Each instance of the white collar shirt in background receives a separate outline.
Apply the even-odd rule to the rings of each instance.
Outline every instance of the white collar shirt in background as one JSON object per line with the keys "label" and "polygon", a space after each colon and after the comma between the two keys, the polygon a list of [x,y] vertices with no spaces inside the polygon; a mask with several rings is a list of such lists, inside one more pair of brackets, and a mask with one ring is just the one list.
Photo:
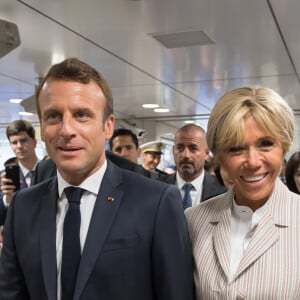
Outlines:
{"label": "white collar shirt in background", "polygon": [[[204,171],[203,171],[200,176],[199,176],[194,180],[191,182],[190,182],[193,186],[192,191],[191,189],[190,193],[192,200],[192,206],[194,206],[200,203],[201,201],[202,192],[203,186],[204,175]],[[179,189],[181,193],[182,199],[183,199],[185,193],[183,187],[185,185],[186,181],[184,181],[181,177],[177,171],[176,174],[176,184]]]}
{"label": "white collar shirt in background", "polygon": [[268,200],[265,205],[253,212],[252,209],[246,206],[237,205],[234,199],[233,203],[231,217],[231,241],[230,264],[230,271],[229,280],[231,281],[233,278],[242,259],[257,226],[267,212],[268,210]]}
{"label": "white collar shirt in background", "polygon": [[29,170],[22,165],[21,162],[18,162],[19,166],[26,181],[27,186],[28,188],[31,184],[31,176],[29,174],[30,171],[35,171],[36,167],[38,163],[38,161],[37,161],[31,170]]}
{"label": "white collar shirt in background", "polygon": [[[81,253],[83,250],[88,231],[94,207],[101,183],[105,172],[107,167],[107,161],[105,160],[104,164],[94,173],[83,181],[78,187],[79,187],[85,190],[82,195],[81,200],[80,208],[81,216],[80,235]],[[68,201],[63,191],[65,187],[72,186],[63,179],[58,170],[57,172],[58,184],[58,192],[59,196],[58,201],[56,217],[56,247],[57,269],[57,299],[61,299],[61,276],[62,254],[63,233],[63,229],[64,219],[69,206]]]}

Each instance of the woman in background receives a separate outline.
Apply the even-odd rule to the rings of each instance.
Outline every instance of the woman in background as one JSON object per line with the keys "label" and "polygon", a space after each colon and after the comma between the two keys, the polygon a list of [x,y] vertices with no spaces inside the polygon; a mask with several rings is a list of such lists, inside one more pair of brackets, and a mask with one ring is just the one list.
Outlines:
{"label": "woman in background", "polygon": [[293,154],[290,158],[287,163],[285,174],[286,179],[286,183],[288,187],[291,191],[295,193],[300,194],[300,152],[298,151]]}
{"label": "woman in background", "polygon": [[293,141],[294,125],[293,112],[286,102],[274,91],[266,88],[257,88],[245,87],[233,90],[222,96],[213,109],[208,124],[207,137],[208,145],[214,156],[215,161],[228,175],[233,184],[228,191],[186,211],[195,262],[194,278],[196,289],[197,299],[300,299],[300,222],[299,218],[300,204],[300,196],[291,192],[279,178],[282,162]]}

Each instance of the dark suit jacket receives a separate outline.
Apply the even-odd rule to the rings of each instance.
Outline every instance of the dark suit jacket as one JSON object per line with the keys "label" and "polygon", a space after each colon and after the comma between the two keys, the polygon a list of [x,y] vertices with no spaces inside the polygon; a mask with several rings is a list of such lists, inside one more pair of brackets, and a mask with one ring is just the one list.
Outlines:
{"label": "dark suit jacket", "polygon": [[[106,157],[115,164],[119,166],[120,168],[132,171],[147,177],[153,177],[149,171],[145,169],[140,165],[134,163],[122,157],[116,155],[109,151],[106,151]],[[52,159],[47,159],[39,162],[35,170],[34,181],[35,183],[39,183],[51,177],[56,176],[56,166]],[[4,204],[3,199],[3,194],[0,188],[0,226],[4,225],[5,220],[7,212],[7,208]],[[23,174],[20,168],[21,189],[26,187],[26,182]],[[158,180],[162,181],[159,176]]]}
{"label": "dark suit jacket", "polygon": [[[124,169],[132,171],[147,177],[151,177],[151,175],[149,171],[145,169],[140,165],[136,164],[131,161],[117,155],[109,151],[106,151],[106,157],[112,162],[121,168]],[[36,168],[35,173],[35,178],[34,182],[39,183],[51,177],[56,176],[56,166],[52,159],[48,159],[40,161]]]}
{"label": "dark suit jacket", "polygon": [[[223,193],[227,191],[226,187],[223,185],[221,185],[217,178],[206,171],[204,171],[203,189],[202,191],[201,202],[206,200],[210,198]],[[163,181],[167,183],[175,185],[176,183],[176,174],[177,173],[166,176]]]}
{"label": "dark suit jacket", "polygon": [[[189,300],[194,298],[192,267],[192,258],[186,221],[183,213],[180,194],[177,188],[119,168],[108,161],[108,166],[103,179],[95,205],[79,268],[74,300],[98,299],[113,300]],[[57,178],[53,177],[41,183],[16,193],[9,208],[5,224],[4,244],[0,261],[0,300],[33,300],[56,300],[57,271],[56,266],[56,230]],[[115,201],[108,201],[109,196],[113,197]]]}

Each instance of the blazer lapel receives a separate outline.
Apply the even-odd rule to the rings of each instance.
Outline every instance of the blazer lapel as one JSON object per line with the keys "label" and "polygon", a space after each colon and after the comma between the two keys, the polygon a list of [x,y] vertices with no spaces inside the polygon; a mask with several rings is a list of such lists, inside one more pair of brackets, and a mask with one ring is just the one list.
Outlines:
{"label": "blazer lapel", "polygon": [[41,204],[40,227],[40,237],[41,253],[42,271],[46,290],[47,294],[49,300],[57,299],[57,275],[56,252],[56,216],[58,193],[57,182],[56,178],[50,181],[47,191],[41,197]]}
{"label": "blazer lapel", "polygon": [[123,194],[123,190],[118,190],[118,186],[122,181],[122,175],[118,168],[108,161],[108,165],[102,181],[99,193],[97,197],[90,225],[82,255],[78,273],[77,281],[74,296],[74,300],[79,299],[99,255],[102,249],[107,236],[112,225],[119,207]]}
{"label": "blazer lapel", "polygon": [[244,256],[237,270],[236,277],[248,267],[258,259],[267,251],[279,241],[279,228],[287,227],[289,226],[290,216],[288,204],[285,200],[289,197],[287,187],[282,183],[280,179],[277,179],[273,193],[269,200],[269,204],[268,213],[261,221],[258,225],[246,251]]}
{"label": "blazer lapel", "polygon": [[222,214],[216,213],[211,222],[212,223],[216,223],[215,229],[212,236],[214,248],[219,262],[226,276],[229,274],[229,258],[231,243],[231,206],[233,194],[232,196],[232,190],[227,192],[226,197],[220,204],[222,208],[218,207],[215,211],[222,211]]}
{"label": "blazer lapel", "polygon": [[241,273],[248,267],[258,259],[279,240],[279,234],[278,229],[275,225],[272,216],[268,215],[259,223],[256,229],[254,234],[249,244],[238,268],[235,277],[237,277]]}

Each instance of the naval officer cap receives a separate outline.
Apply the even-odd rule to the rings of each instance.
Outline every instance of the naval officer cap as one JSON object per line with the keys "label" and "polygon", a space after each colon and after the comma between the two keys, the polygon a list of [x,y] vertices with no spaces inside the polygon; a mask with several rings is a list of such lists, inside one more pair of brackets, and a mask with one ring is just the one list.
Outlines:
{"label": "naval officer cap", "polygon": [[151,141],[153,142],[149,142],[142,145],[139,147],[141,148],[143,153],[153,153],[162,154],[163,143],[158,141]]}

